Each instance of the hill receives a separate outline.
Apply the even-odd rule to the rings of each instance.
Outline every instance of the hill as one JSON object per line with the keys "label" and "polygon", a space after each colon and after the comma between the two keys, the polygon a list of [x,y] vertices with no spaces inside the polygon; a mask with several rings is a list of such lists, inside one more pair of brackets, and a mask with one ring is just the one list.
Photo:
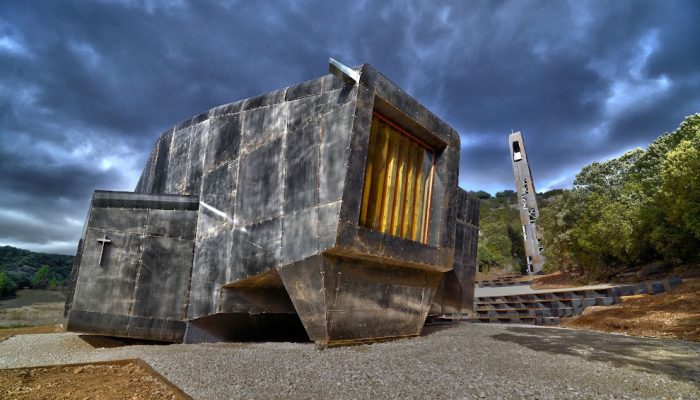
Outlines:
{"label": "hill", "polygon": [[[506,190],[496,193],[495,197],[484,191],[471,192],[480,199],[480,218],[478,252],[478,258],[479,272],[488,273],[520,274],[526,272],[526,266],[522,233],[522,225],[519,219],[517,199],[517,194],[512,190]],[[541,209],[547,206],[557,195],[561,194],[562,190],[559,189],[537,194],[538,205]]]}
{"label": "hill", "polygon": [[33,252],[8,246],[0,246],[0,296],[12,296],[16,290],[23,287],[42,288],[55,288],[64,285],[70,273],[73,261],[73,256]]}

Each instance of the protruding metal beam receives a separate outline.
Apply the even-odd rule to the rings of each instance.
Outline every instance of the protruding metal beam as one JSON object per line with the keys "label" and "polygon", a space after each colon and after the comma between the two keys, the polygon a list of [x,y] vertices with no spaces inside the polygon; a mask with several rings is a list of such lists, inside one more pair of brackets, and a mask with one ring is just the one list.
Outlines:
{"label": "protruding metal beam", "polygon": [[329,70],[332,74],[350,84],[354,84],[359,83],[360,76],[359,72],[347,66],[332,58],[329,58]]}

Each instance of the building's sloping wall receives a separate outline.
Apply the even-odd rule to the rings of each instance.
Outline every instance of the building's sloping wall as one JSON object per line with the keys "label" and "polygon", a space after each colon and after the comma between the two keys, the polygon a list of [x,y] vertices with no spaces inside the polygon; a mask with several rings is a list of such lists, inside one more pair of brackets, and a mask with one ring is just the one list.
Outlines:
{"label": "building's sloping wall", "polygon": [[217,312],[224,312],[221,289],[222,285],[259,274],[271,268],[291,263],[311,256],[334,244],[348,161],[350,137],[355,110],[356,89],[345,85],[332,75],[254,98],[219,107],[183,123],[160,136],[137,185],[136,192],[200,195],[201,206],[199,218],[190,299],[189,318],[196,318]]}

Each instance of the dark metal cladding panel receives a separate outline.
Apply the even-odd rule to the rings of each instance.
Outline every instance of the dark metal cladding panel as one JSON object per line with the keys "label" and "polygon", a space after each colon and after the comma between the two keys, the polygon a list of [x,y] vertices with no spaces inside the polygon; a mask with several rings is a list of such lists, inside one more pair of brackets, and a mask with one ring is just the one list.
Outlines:
{"label": "dark metal cladding panel", "polygon": [[141,317],[184,320],[187,306],[187,296],[191,271],[194,244],[191,240],[149,236],[145,238],[136,287],[135,300],[133,315]]}
{"label": "dark metal cladding panel", "polygon": [[69,315],[66,327],[67,331],[99,334],[111,336],[124,337],[128,336],[127,332],[129,323],[129,316],[107,313],[80,310],[72,309]]}
{"label": "dark metal cladding panel", "polygon": [[475,280],[478,234],[478,225],[473,225],[461,219],[473,214],[475,208],[477,213],[476,217],[478,222],[478,200],[460,188],[456,188],[450,214],[455,219],[454,242],[454,259],[453,270],[444,274],[434,303],[431,309],[431,314],[468,313],[473,311],[474,293],[474,278]]}
{"label": "dark metal cladding panel", "polygon": [[285,97],[286,89],[281,89],[244,100],[241,107],[241,111],[245,111],[259,108],[278,104],[283,102]]}
{"label": "dark metal cladding panel", "polygon": [[317,123],[320,118],[321,103],[323,98],[319,96],[314,96],[287,102],[289,109],[287,121],[287,127],[288,131],[294,130],[303,125],[311,123]]}
{"label": "dark metal cladding panel", "polygon": [[390,103],[404,114],[415,120],[415,122],[432,133],[437,136],[445,143],[454,147],[459,148],[459,136],[456,131],[407,94],[399,87],[384,76],[376,71],[372,66],[365,64],[361,68],[361,74],[360,83],[374,92],[380,97]]}
{"label": "dark metal cladding panel", "polygon": [[242,109],[245,103],[245,100],[241,100],[212,108],[208,113],[210,118],[213,118],[227,115],[238,114]]}
{"label": "dark metal cladding panel", "polygon": [[185,324],[183,321],[171,320],[165,320],[153,318],[144,318],[121,315],[83,311],[71,311],[66,330],[71,331],[98,334],[110,336],[123,337],[152,340],[171,342],[181,342],[185,331]]}
{"label": "dark metal cladding panel", "polygon": [[167,176],[169,168],[170,146],[171,148],[172,137],[173,133],[170,131],[160,137],[157,143],[157,154],[153,168],[152,177],[152,181],[148,193],[159,194],[164,194],[166,190]]}
{"label": "dark metal cladding panel", "polygon": [[323,115],[321,154],[320,177],[320,185],[319,200],[321,204],[336,201],[342,198],[344,184],[349,154],[349,145],[354,112],[354,103],[348,103]]}
{"label": "dark metal cladding panel", "polygon": [[194,240],[197,223],[197,211],[169,210],[150,209],[148,215],[148,224],[146,228],[146,234],[154,236],[165,236],[175,238],[187,239],[191,241]]}
{"label": "dark metal cladding panel", "polygon": [[143,169],[134,191],[138,193],[148,193],[150,192],[153,180],[153,173],[155,161],[158,149],[158,145],[156,145],[150,154]]}
{"label": "dark metal cladding panel", "polygon": [[440,247],[444,248],[455,249],[455,232],[457,221],[457,208],[461,208],[464,204],[459,202],[461,200],[458,196],[458,194],[455,188],[451,189],[448,189],[446,194],[449,198],[449,204],[444,216],[445,219],[440,230]]}
{"label": "dark metal cladding panel", "polygon": [[[202,193],[200,197],[201,201],[205,204],[200,211],[217,212],[217,211],[233,219],[235,202],[235,192],[238,168],[238,163],[234,161],[220,165],[214,169],[207,172],[203,175]],[[223,218],[219,215],[217,220],[221,223],[220,218]],[[215,209],[216,211],[210,209],[210,207]]]}
{"label": "dark metal cladding panel", "polygon": [[317,96],[321,94],[322,88],[323,79],[321,78],[304,82],[287,88],[285,96],[285,101],[290,101],[302,98],[313,96]]}
{"label": "dark metal cladding panel", "polygon": [[372,93],[364,88],[359,88],[357,94],[357,99],[352,130],[352,134],[350,144],[350,154],[348,162],[347,173],[345,177],[345,183],[341,213],[341,220],[345,222],[356,223],[359,219],[361,204],[361,194],[363,191],[365,171],[367,160],[367,150],[369,142],[374,97]]}
{"label": "dark metal cladding panel", "polygon": [[[140,255],[140,250],[143,243],[143,235],[112,231],[108,232],[88,227],[85,242],[85,247],[81,261],[80,272],[77,283],[72,308],[76,310],[80,310],[105,313],[129,315],[131,308]],[[104,254],[102,254],[102,244],[96,240],[102,238],[107,234],[111,242],[104,247]],[[102,256],[102,265],[99,264]]]}
{"label": "dark metal cladding panel", "polygon": [[283,223],[282,228],[282,264],[288,264],[312,256],[318,252],[319,239],[317,230],[318,226],[318,208],[314,207],[301,211],[285,215],[282,219]]}
{"label": "dark metal cladding panel", "polygon": [[210,125],[208,119],[193,126],[190,133],[192,136],[188,156],[188,162],[189,162],[186,182],[184,192],[181,194],[199,195],[201,190],[201,186],[203,167],[205,155],[205,147],[207,143],[210,130]]}
{"label": "dark metal cladding panel", "polygon": [[66,293],[66,300],[64,308],[64,312],[63,316],[67,317],[69,312],[72,307],[76,284],[79,272],[81,259],[82,257],[84,242],[85,237],[81,237],[79,240],[77,251],[72,264],[71,272],[68,278],[68,287]]}
{"label": "dark metal cladding panel", "polygon": [[167,174],[169,153],[170,146],[172,138],[172,129],[159,137],[155,145],[143,170],[135,191],[137,193],[164,193],[165,178]]}
{"label": "dark metal cladding panel", "polygon": [[319,183],[320,127],[316,120],[288,133],[285,159],[286,165],[284,185],[285,194],[285,200],[283,204],[283,210],[285,214],[309,208],[318,204],[319,193]]}
{"label": "dark metal cladding panel", "polygon": [[169,160],[168,172],[165,190],[167,194],[187,194],[186,191],[189,166],[189,158],[190,144],[192,139],[191,128],[185,128],[174,132]]}
{"label": "dark metal cladding panel", "polygon": [[356,92],[353,88],[348,87],[325,93],[321,95],[304,98],[297,100],[287,102],[289,109],[287,119],[287,125],[289,129],[293,129],[297,127],[311,122],[311,121],[320,119],[324,114],[348,103],[353,100]]}
{"label": "dark metal cladding panel", "polygon": [[239,223],[245,225],[255,222],[269,219],[280,215],[282,210],[282,202],[283,184],[282,175],[284,167],[283,159],[284,155],[282,137],[241,158],[238,187],[236,195],[236,218]]}
{"label": "dark metal cladding panel", "polygon": [[230,282],[256,275],[279,265],[281,259],[282,217],[264,221],[247,226],[233,229],[232,234],[231,256],[229,266],[230,270],[227,281]]}
{"label": "dark metal cladding panel", "polygon": [[93,208],[89,218],[88,227],[94,230],[115,231],[139,234],[144,234],[148,213],[148,209],[133,209],[111,208]]}
{"label": "dark metal cladding panel", "polygon": [[[96,208],[114,208],[137,209],[152,209],[175,210],[197,210],[199,205],[197,196],[164,195],[160,194],[145,194],[129,192],[101,191],[99,190],[94,192],[92,200],[91,207]],[[118,226],[114,226],[113,229],[118,229]]]}
{"label": "dark metal cladding panel", "polygon": [[282,103],[250,110],[242,113],[241,150],[241,154],[246,154],[254,151],[263,145],[278,139],[286,133],[287,117],[289,108],[286,103]]}
{"label": "dark metal cladding panel", "polygon": [[318,226],[317,230],[318,238],[318,246],[320,251],[336,246],[336,237],[340,215],[341,201],[337,202],[329,203],[318,207]]}
{"label": "dark metal cladding panel", "polygon": [[325,288],[324,277],[327,268],[326,261],[323,256],[317,255],[301,261],[277,269],[298,315],[311,339],[318,342],[326,342],[328,338],[326,312],[326,292],[336,288]]}
{"label": "dark metal cladding panel", "polygon": [[[238,157],[241,139],[241,116],[236,114],[217,117],[211,120],[209,125],[210,131],[205,146],[206,152],[204,171],[209,171],[225,163],[229,163]],[[203,194],[207,192],[203,189]]]}
{"label": "dark metal cladding panel", "polygon": [[198,318],[215,312],[220,286],[226,282],[226,271],[232,262],[230,258],[231,240],[231,230],[226,230],[209,237],[198,239],[196,243],[192,273],[188,312],[188,319]]}
{"label": "dark metal cladding panel", "polygon": [[333,265],[326,273],[326,295],[329,342],[375,339],[416,335],[420,334],[441,274],[422,270],[390,266],[359,260],[330,257],[326,259]]}
{"label": "dark metal cladding panel", "polygon": [[129,323],[126,336],[133,338],[141,338],[151,340],[155,340],[171,342],[182,342],[186,327],[186,323],[180,320],[166,319],[147,317],[130,316]]}
{"label": "dark metal cladding panel", "polygon": [[323,93],[325,93],[336,90],[341,89],[347,86],[343,80],[339,79],[333,75],[330,74],[320,78],[322,81],[322,89]]}

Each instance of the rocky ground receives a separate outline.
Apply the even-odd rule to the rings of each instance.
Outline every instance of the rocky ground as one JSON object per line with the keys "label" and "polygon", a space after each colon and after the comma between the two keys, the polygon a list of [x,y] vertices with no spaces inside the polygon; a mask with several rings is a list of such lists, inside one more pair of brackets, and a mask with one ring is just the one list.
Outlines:
{"label": "rocky ground", "polygon": [[73,333],[57,333],[14,336],[0,343],[0,368],[101,361],[140,357],[165,377],[195,398],[209,399],[253,398],[279,399],[310,398],[371,399],[377,398],[414,399],[535,398],[540,399],[671,398],[700,399],[700,344],[682,341],[650,339],[558,328],[475,324],[462,324],[457,326],[432,327],[423,337],[369,345],[318,350],[310,343],[266,343],[179,345],[131,345],[108,348],[93,347],[90,342]]}

